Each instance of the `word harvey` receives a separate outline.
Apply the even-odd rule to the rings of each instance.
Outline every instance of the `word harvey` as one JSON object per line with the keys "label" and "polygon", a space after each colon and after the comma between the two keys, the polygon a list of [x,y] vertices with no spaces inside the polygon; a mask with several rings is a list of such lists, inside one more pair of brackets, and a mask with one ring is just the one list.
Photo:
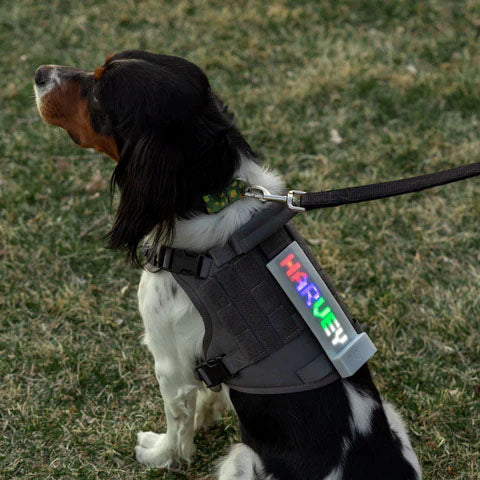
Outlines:
{"label": "word harvey", "polygon": [[309,280],[308,274],[302,271],[303,268],[300,262],[296,261],[294,254],[290,253],[280,262],[280,266],[287,268],[286,274],[290,281],[296,283],[296,291],[304,298],[306,305],[311,311],[312,315],[316,318],[320,320],[320,325],[327,337],[330,338],[332,345],[336,346],[345,344],[348,338],[332,310],[326,301],[317,285]]}

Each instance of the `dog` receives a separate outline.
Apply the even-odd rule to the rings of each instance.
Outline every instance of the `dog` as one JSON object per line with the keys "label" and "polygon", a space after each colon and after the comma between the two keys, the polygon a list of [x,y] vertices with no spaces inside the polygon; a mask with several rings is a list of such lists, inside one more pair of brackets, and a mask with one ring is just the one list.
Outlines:
{"label": "dog", "polygon": [[[205,194],[220,192],[235,178],[241,178],[250,184],[262,185],[275,195],[285,191],[280,175],[261,167],[256,155],[235,125],[232,114],[210,87],[207,77],[198,67],[182,58],[139,51],[124,51],[107,57],[103,66],[91,71],[53,65],[40,66],[35,73],[35,95],[40,116],[48,123],[63,128],[81,148],[91,148],[106,154],[116,162],[111,187],[120,189],[120,200],[113,226],[106,236],[111,248],[124,250],[131,261],[141,265],[137,252],[142,241],[154,251],[165,245],[201,252],[226,243],[230,236],[265,205],[254,198],[242,198],[214,214],[207,214],[202,199]],[[167,427],[166,433],[139,432],[135,449],[137,461],[150,467],[177,468],[182,461],[190,462],[195,452],[194,433],[219,417],[224,409],[232,406],[239,419],[242,439],[219,464],[217,474],[221,480],[420,480],[421,470],[401,418],[392,405],[382,401],[365,364],[352,376],[309,391],[271,395],[245,393],[225,387],[218,393],[205,388],[193,373],[200,356],[205,329],[201,315],[170,273],[143,270],[138,291],[139,308],[145,327],[144,341],[154,358],[156,375],[164,402]]]}

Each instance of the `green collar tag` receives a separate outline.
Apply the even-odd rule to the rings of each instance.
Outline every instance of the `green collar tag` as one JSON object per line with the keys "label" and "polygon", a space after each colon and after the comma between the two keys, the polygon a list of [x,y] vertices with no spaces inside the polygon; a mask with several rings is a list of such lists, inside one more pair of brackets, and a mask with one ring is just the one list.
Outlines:
{"label": "green collar tag", "polygon": [[212,194],[204,195],[203,199],[206,209],[209,214],[216,213],[232,203],[242,198],[248,186],[249,185],[242,180],[238,179],[234,179],[234,181],[223,191],[217,194]]}

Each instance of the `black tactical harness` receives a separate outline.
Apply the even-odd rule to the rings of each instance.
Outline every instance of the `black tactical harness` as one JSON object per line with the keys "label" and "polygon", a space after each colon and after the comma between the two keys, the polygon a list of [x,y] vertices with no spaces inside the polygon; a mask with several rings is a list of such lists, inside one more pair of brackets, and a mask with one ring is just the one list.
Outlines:
{"label": "black tactical harness", "polygon": [[[309,390],[327,385],[341,377],[350,376],[374,354],[375,348],[339,298],[336,291],[296,229],[289,221],[299,211],[349,204],[411,193],[480,175],[480,161],[440,172],[388,182],[314,193],[292,190],[284,196],[271,194],[264,187],[252,185],[243,195],[265,201],[278,202],[263,209],[232,235],[225,246],[211,249],[200,254],[180,249],[163,247],[157,252],[144,248],[147,261],[147,269],[152,272],[164,270],[171,272],[201,314],[204,322],[203,356],[195,370],[196,377],[215,390],[223,382],[231,388],[248,393],[287,393]],[[311,313],[296,296],[288,280],[278,281],[278,274],[282,272],[281,264],[285,266],[288,275],[300,285],[314,316],[313,320],[324,328],[320,336],[305,312]],[[326,336],[332,336],[336,324],[340,327],[332,310],[341,317],[345,331],[349,329],[351,342],[341,351],[324,342]],[[292,260],[292,250],[310,266],[310,273],[327,293],[332,309],[326,303],[315,283],[307,284],[296,258]],[[282,251],[290,254],[283,262],[271,267]]]}
{"label": "black tactical harness", "polygon": [[233,234],[225,246],[213,248],[201,254],[163,246],[158,253],[146,250],[149,271],[169,271],[191,299],[203,318],[205,329],[203,344],[203,357],[195,369],[196,376],[211,388],[223,383],[234,389],[249,393],[290,393],[318,388],[337,380],[340,376],[325,353],[322,347],[294,306],[265,265],[294,241],[298,243],[316,269],[328,283],[328,287],[343,308],[356,332],[362,332],[358,322],[352,319],[308,247],[289,220],[294,216],[295,212],[277,204],[266,207]]}

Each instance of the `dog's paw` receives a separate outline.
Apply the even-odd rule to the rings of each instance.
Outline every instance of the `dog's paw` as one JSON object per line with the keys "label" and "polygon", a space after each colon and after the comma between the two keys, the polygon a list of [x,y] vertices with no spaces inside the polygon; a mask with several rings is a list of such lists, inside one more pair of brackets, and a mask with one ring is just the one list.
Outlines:
{"label": "dog's paw", "polygon": [[137,435],[137,444],[135,448],[136,458],[138,462],[151,467],[158,467],[170,469],[178,468],[178,463],[173,446],[169,444],[166,434],[157,434],[153,432],[139,432]]}
{"label": "dog's paw", "polygon": [[140,446],[144,448],[151,448],[167,434],[159,434],[149,431],[147,432],[138,432],[137,435],[137,446]]}
{"label": "dog's paw", "polygon": [[157,434],[153,432],[139,432],[137,435],[137,445],[135,449],[136,458],[138,462],[151,467],[158,467],[173,470],[179,470],[181,460],[189,462],[195,451],[195,447],[193,443],[190,445],[183,444],[179,445],[172,444],[168,439],[167,434]]}

